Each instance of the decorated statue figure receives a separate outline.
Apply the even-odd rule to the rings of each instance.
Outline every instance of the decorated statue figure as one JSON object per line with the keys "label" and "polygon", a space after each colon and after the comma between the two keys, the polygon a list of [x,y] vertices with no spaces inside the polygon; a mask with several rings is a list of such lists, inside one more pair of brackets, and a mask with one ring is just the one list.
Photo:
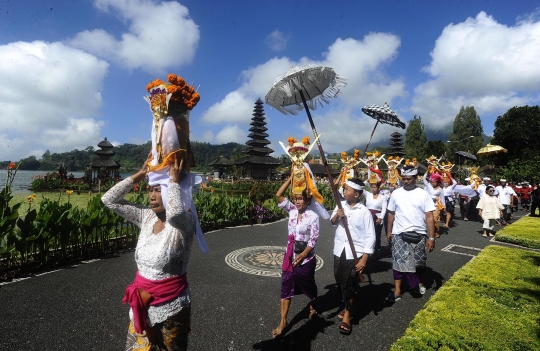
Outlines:
{"label": "decorated statue figure", "polygon": [[167,75],[168,84],[158,78],[145,87],[149,94],[143,98],[149,103],[153,118],[151,133],[152,147],[152,159],[148,163],[148,177],[150,186],[160,185],[163,203],[166,207],[168,195],[168,186],[170,182],[170,170],[175,161],[184,160],[186,175],[180,184],[182,201],[185,208],[195,214],[196,236],[203,252],[209,252],[200,225],[192,194],[192,188],[202,182],[202,178],[189,172],[190,168],[196,165],[191,149],[189,137],[189,118],[190,112],[200,100],[200,96],[193,87],[187,84],[183,78],[174,74]]}
{"label": "decorated statue figure", "polygon": [[374,153],[370,152],[366,153],[367,157],[364,161],[362,158],[360,161],[364,163],[368,168],[368,182],[371,184],[379,183],[383,183],[384,181],[381,170],[378,166],[379,162],[384,158],[384,155],[381,156],[379,151],[375,151]]}
{"label": "decorated statue figure", "polygon": [[324,201],[322,197],[316,188],[313,175],[308,164],[303,161],[309,154],[316,143],[317,139],[312,143],[310,143],[310,137],[304,137],[300,143],[294,138],[290,137],[288,140],[288,148],[281,142],[279,142],[286,154],[288,155],[292,162],[291,171],[293,178],[291,186],[291,194],[294,196],[302,196],[302,192],[305,190],[308,198],[313,197],[317,203],[322,204]]}
{"label": "decorated statue figure", "polygon": [[441,171],[439,166],[439,162],[442,157],[438,159],[437,158],[436,156],[432,155],[427,159],[426,158],[428,169],[428,175],[432,174],[433,173],[437,173],[441,174]]}
{"label": "decorated statue figure", "polygon": [[399,165],[403,160],[398,156],[395,157],[391,156],[387,160],[383,158],[383,160],[387,165],[388,169],[387,176],[388,182],[391,184],[397,184],[401,181],[401,177],[397,168]]}
{"label": "decorated statue figure", "polygon": [[449,161],[447,163],[443,162],[441,163],[440,168],[442,174],[443,180],[445,183],[450,184],[452,183],[452,176],[451,171],[454,165]]}
{"label": "decorated statue figure", "polygon": [[474,190],[477,190],[480,185],[482,182],[481,178],[479,177],[477,173],[479,169],[479,167],[469,167],[468,170],[470,174],[469,179],[470,177],[470,184]]}
{"label": "decorated statue figure", "polygon": [[355,169],[357,165],[361,162],[360,157],[360,151],[355,149],[353,157],[348,157],[345,151],[341,153],[341,158],[340,160],[343,165],[338,179],[340,182],[340,187],[342,188],[347,180],[355,177]]}

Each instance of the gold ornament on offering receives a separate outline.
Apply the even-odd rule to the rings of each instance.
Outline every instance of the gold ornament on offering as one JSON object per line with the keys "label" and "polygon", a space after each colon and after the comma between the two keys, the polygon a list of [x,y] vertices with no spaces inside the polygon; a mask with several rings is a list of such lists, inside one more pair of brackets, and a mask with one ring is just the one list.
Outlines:
{"label": "gold ornament on offering", "polygon": [[196,92],[194,88],[186,83],[183,78],[169,73],[167,83],[157,79],[147,85],[146,89],[150,94],[144,97],[149,104],[153,116],[152,141],[152,150],[154,159],[149,166],[149,171],[153,172],[158,171],[174,163],[175,159],[177,158],[186,160],[186,168],[189,172],[189,168],[195,165],[195,161],[191,151],[189,136],[189,114],[191,109],[196,106],[201,96]]}

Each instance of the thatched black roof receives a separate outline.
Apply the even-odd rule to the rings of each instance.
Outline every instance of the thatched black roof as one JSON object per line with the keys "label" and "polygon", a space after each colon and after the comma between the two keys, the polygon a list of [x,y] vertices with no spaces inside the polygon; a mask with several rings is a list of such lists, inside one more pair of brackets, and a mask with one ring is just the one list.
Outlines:
{"label": "thatched black roof", "polygon": [[106,137],[105,137],[103,141],[100,142],[97,146],[103,149],[113,148],[114,146],[109,142],[108,141]]}
{"label": "thatched black roof", "polygon": [[236,165],[245,165],[249,164],[262,165],[279,165],[282,163],[280,160],[270,156],[257,156],[251,155],[249,156],[245,156],[238,159],[233,163]]}
{"label": "thatched black roof", "polygon": [[210,164],[210,165],[221,166],[225,166],[225,167],[234,165],[235,164],[228,159],[223,156],[219,156],[216,160],[211,163]]}
{"label": "thatched black roof", "polygon": [[91,165],[92,168],[99,168],[104,167],[108,169],[117,169],[121,167],[121,165],[116,161],[109,159],[100,159],[98,158],[94,160],[89,164],[87,164],[87,166]]}

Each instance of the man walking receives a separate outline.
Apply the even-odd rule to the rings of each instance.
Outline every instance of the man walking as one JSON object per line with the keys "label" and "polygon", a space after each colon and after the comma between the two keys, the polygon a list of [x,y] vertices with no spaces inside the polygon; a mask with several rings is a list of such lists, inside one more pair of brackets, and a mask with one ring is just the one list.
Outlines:
{"label": "man walking", "polygon": [[426,250],[430,252],[435,248],[435,226],[433,214],[435,207],[430,195],[422,189],[416,186],[417,169],[412,166],[405,166],[402,170],[402,177],[403,187],[394,191],[387,206],[388,220],[387,239],[392,245],[393,270],[395,285],[395,290],[389,294],[386,301],[393,302],[400,300],[402,296],[402,280],[405,279],[410,290],[424,294],[426,289],[422,283],[418,274],[425,266],[427,257]]}
{"label": "man walking", "polygon": [[495,188],[495,191],[499,194],[498,196],[501,203],[504,206],[503,215],[501,219],[502,224],[508,224],[511,219],[511,205],[513,202],[514,196],[518,196],[511,187],[507,185],[506,179],[500,179],[500,185]]}

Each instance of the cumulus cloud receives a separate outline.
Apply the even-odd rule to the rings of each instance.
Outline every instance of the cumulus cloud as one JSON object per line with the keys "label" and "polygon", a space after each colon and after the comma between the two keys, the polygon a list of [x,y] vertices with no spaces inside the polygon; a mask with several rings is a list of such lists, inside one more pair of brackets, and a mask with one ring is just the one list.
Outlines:
{"label": "cumulus cloud", "polygon": [[323,55],[324,59],[319,61],[312,60],[304,57],[296,61],[286,57],[276,58],[271,59],[264,63],[247,69],[241,73],[241,87],[226,95],[223,100],[215,104],[203,113],[202,120],[207,123],[217,124],[234,122],[248,124],[251,119],[251,112],[254,103],[259,96],[263,99],[276,77],[283,74],[292,66],[304,66],[310,64],[322,65],[331,67],[341,75],[349,79],[348,86],[342,89],[341,100],[347,107],[356,107],[377,102],[383,103],[386,101],[390,103],[394,98],[406,95],[403,79],[391,79],[384,73],[384,66],[396,58],[401,39],[394,35],[381,33],[370,33],[360,41],[352,38],[336,40]]}
{"label": "cumulus cloud", "polygon": [[119,66],[129,69],[140,68],[150,73],[164,73],[168,67],[182,65],[191,62],[195,54],[200,36],[199,28],[189,16],[189,12],[187,8],[177,2],[163,2],[157,3],[151,0],[95,0],[95,6],[99,11],[106,12],[112,11],[123,21],[128,24],[128,31],[122,34],[121,39],[117,39],[111,34],[102,29],[88,30],[78,33],[75,37],[68,40],[68,44],[114,62]]}
{"label": "cumulus cloud", "polygon": [[247,137],[246,131],[241,129],[237,124],[232,125],[228,125],[224,127],[221,131],[217,133],[215,137],[215,141],[219,144],[228,143],[230,142],[243,143],[245,142]]}
{"label": "cumulus cloud", "polygon": [[[325,152],[329,152],[334,153],[348,150],[354,147],[361,147],[361,153],[369,140],[371,133],[376,122],[374,119],[363,114],[358,114],[349,108],[335,109],[324,114],[315,113],[313,117],[318,133]],[[371,144],[375,144],[379,142],[388,142],[390,134],[397,130],[389,125],[379,124],[373,136]],[[310,124],[305,120],[300,127],[304,133],[313,139]]]}
{"label": "cumulus cloud", "polygon": [[0,46],[0,59],[4,64],[0,66],[0,105],[0,123],[2,127],[0,138],[3,159],[17,159],[28,157],[31,152],[49,149],[53,151],[67,151],[76,148],[81,149],[94,144],[100,137],[102,122],[95,119],[102,104],[101,89],[108,67],[107,63],[87,53],[68,47],[61,43],[47,43],[40,41],[18,42]]}
{"label": "cumulus cloud", "polygon": [[273,51],[281,51],[285,50],[286,47],[290,36],[286,36],[282,31],[276,29],[271,33],[267,36],[265,41],[267,46]]}
{"label": "cumulus cloud", "polygon": [[531,15],[511,27],[498,23],[495,19],[481,11],[475,18],[469,18],[463,22],[446,26],[436,42],[431,54],[432,62],[423,70],[429,74],[430,79],[416,87],[411,109],[415,113],[421,115],[426,126],[435,129],[440,128],[452,123],[461,106],[474,106],[479,114],[501,114],[514,105],[533,104],[540,102],[538,91],[540,87],[540,66],[537,61],[540,54],[540,22]]}

